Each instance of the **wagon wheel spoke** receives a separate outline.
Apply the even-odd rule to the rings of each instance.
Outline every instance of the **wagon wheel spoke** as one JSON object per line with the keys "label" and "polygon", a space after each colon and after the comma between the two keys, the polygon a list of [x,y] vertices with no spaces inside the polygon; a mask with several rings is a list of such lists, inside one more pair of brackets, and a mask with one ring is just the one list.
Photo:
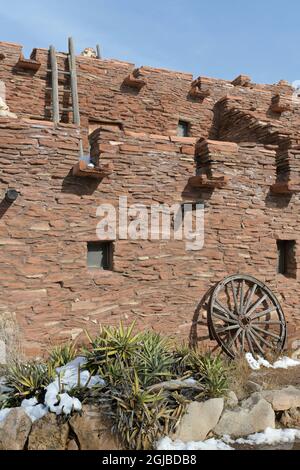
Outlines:
{"label": "wagon wheel spoke", "polygon": [[264,293],[263,297],[262,297],[252,306],[248,312],[245,313],[247,314],[245,315],[250,316],[252,312],[253,314],[253,310],[254,311],[267,299],[267,295],[265,294]]}
{"label": "wagon wheel spoke", "polygon": [[222,315],[215,313],[217,312],[212,312],[212,315],[217,318],[221,320],[222,320],[227,323],[231,323],[236,324],[236,320],[231,319],[233,318],[226,317]]}
{"label": "wagon wheel spoke", "polygon": [[249,334],[252,338],[256,346],[263,356],[264,354],[264,352],[262,348],[256,338],[251,329],[247,331],[249,331]]}
{"label": "wagon wheel spoke", "polygon": [[250,294],[247,300],[246,304],[244,308],[244,313],[246,313],[247,312],[252,300],[256,290],[257,286],[258,285],[254,283],[254,285],[252,286]]}
{"label": "wagon wheel spoke", "polygon": [[239,314],[242,315],[243,313],[244,296],[244,285],[245,283],[243,279],[242,282],[240,284],[240,299]]}
{"label": "wagon wheel spoke", "polygon": [[249,345],[249,348],[252,354],[254,354],[254,350],[250,339],[250,335],[249,335],[248,331],[245,331],[245,333],[248,345]]}
{"label": "wagon wheel spoke", "polygon": [[219,303],[221,302],[216,301],[216,303],[215,308],[216,308],[223,312],[224,313],[225,313],[234,319],[237,319],[237,316],[232,312],[231,312],[225,307],[221,304]]}
{"label": "wagon wheel spoke", "polygon": [[226,278],[215,286],[213,290],[210,298],[207,317],[211,334],[216,340],[225,352],[232,358],[238,354],[242,354],[249,350],[252,354],[258,353],[263,356],[265,348],[272,348],[278,351],[282,350],[285,342],[286,330],[286,322],[280,304],[270,289],[264,284],[251,276],[245,275],[234,275]]}
{"label": "wagon wheel spoke", "polygon": [[254,320],[263,316],[265,316],[275,311],[276,309],[276,307],[274,306],[271,307],[263,311],[258,313],[253,316],[251,316],[251,320]]}
{"label": "wagon wheel spoke", "polygon": [[235,309],[236,313],[238,310],[238,303],[237,296],[233,281],[231,281],[231,287],[233,294]]}
{"label": "wagon wheel spoke", "polygon": [[272,344],[271,344],[262,337],[257,331],[253,330],[252,329],[252,334],[253,334],[257,337],[258,337],[260,341],[268,347],[272,349],[273,348]]}
{"label": "wagon wheel spoke", "polygon": [[253,329],[254,329],[261,332],[278,340],[280,339],[280,336],[277,335],[273,333],[268,331],[269,330],[264,330],[254,325],[253,324]]}

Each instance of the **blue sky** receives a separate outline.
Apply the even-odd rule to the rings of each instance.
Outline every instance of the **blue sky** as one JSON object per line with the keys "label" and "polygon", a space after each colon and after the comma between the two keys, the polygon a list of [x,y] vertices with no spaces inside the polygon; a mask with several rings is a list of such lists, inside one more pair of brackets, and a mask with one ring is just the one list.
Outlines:
{"label": "blue sky", "polygon": [[262,83],[274,83],[281,79],[292,81],[300,79],[300,0],[247,0],[115,0],[89,0],[83,1],[59,0],[0,0],[0,40],[20,43],[24,45],[25,56],[29,54],[33,47],[47,47],[53,43],[58,50],[65,51],[67,47],[67,36],[73,35],[78,53],[86,47],[101,43],[104,58],[115,58],[132,62],[138,66],[145,65],[168,68],[193,73],[195,77],[202,75],[228,79],[232,79],[241,73],[250,75],[254,81]]}

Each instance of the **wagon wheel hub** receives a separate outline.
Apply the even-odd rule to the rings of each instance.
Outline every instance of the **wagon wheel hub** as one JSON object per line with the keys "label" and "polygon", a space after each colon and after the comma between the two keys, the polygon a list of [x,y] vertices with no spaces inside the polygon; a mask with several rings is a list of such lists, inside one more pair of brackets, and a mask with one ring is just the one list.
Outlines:
{"label": "wagon wheel hub", "polygon": [[262,282],[248,275],[234,275],[226,278],[222,281],[218,283],[212,292],[209,304],[208,315],[208,322],[209,328],[213,336],[222,348],[229,356],[233,358],[246,352],[256,353],[263,356],[267,350],[280,351],[283,349],[286,336],[286,324],[284,315],[280,305],[277,299],[270,289]]}

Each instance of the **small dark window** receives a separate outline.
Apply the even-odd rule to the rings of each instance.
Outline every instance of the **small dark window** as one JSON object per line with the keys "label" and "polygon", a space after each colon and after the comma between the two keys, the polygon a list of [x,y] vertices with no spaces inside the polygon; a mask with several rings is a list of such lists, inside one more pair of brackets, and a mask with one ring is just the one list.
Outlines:
{"label": "small dark window", "polygon": [[278,253],[277,262],[277,272],[288,277],[296,278],[296,244],[295,240],[277,240],[277,249]]}
{"label": "small dark window", "polygon": [[178,125],[177,131],[177,135],[181,137],[188,137],[189,135],[189,130],[190,126],[189,122],[181,120],[179,120]]}
{"label": "small dark window", "polygon": [[89,268],[96,268],[106,270],[113,270],[113,242],[88,242],[87,247],[87,264]]}

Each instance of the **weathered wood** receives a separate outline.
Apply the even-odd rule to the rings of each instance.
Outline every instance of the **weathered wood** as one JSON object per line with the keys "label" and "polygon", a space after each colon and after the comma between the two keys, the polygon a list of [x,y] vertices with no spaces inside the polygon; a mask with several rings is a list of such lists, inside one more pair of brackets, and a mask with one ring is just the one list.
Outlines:
{"label": "weathered wood", "polygon": [[99,44],[96,45],[97,57],[98,59],[102,59],[101,53],[100,46]]}
{"label": "weathered wood", "polygon": [[176,380],[172,380],[159,383],[153,385],[149,387],[148,388],[149,391],[153,392],[161,390],[161,389],[166,390],[172,391],[184,389],[195,389],[200,391],[204,390],[204,388],[200,383],[194,382],[196,383],[188,382],[187,383],[187,379],[178,379]]}
{"label": "weathered wood", "polygon": [[78,98],[77,80],[76,65],[75,52],[73,39],[71,37],[68,39],[69,53],[68,57],[70,73],[71,81],[72,107],[73,105],[73,123],[79,126],[80,124],[80,118]]}
{"label": "weathered wood", "polygon": [[55,125],[56,124],[58,123],[60,119],[59,114],[59,105],[58,84],[58,72],[57,67],[56,52],[54,46],[50,45],[50,52],[51,72],[52,94],[52,119]]}

